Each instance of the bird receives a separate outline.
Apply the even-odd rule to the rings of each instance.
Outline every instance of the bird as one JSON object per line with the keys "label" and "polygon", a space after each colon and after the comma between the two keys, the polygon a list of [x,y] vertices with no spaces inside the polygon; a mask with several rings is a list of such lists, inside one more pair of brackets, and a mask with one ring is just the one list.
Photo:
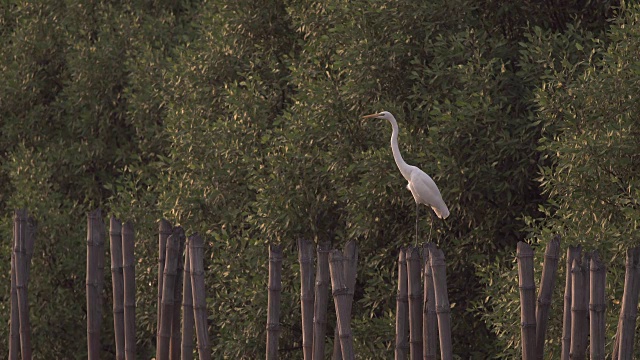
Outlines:
{"label": "bird", "polygon": [[[402,157],[398,145],[398,136],[399,130],[397,122],[394,116],[388,111],[381,112],[363,116],[364,119],[383,119],[388,121],[392,125],[391,145],[393,156],[396,164],[404,178],[408,181],[407,188],[412,194],[416,203],[416,247],[418,240],[418,226],[419,204],[423,204],[430,207],[439,219],[446,219],[450,214],[449,210],[443,199],[439,189],[434,181],[431,177],[418,167],[407,164]],[[429,234],[429,242],[431,237],[431,228]],[[433,220],[431,216],[431,226],[433,226]]]}

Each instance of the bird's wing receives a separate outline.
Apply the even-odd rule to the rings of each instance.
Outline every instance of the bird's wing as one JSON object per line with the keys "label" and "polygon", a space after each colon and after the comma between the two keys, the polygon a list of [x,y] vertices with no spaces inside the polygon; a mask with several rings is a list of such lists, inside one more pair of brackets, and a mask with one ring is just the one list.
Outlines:
{"label": "bird's wing", "polygon": [[415,197],[422,203],[431,207],[438,217],[444,219],[449,216],[449,211],[447,206],[442,198],[441,194],[437,186],[431,177],[420,169],[413,172],[411,178],[411,187]]}

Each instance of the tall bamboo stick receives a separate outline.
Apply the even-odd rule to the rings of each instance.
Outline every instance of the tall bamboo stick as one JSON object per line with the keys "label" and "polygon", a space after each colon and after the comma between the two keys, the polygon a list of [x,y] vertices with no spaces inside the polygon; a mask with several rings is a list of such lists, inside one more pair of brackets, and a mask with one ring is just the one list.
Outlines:
{"label": "tall bamboo stick", "polygon": [[267,333],[266,360],[274,360],[278,358],[278,344],[280,329],[280,300],[282,287],[281,286],[281,274],[283,254],[281,245],[271,244],[269,248],[269,268],[268,291],[268,302],[267,325],[266,324]]}
{"label": "tall bamboo stick", "polygon": [[441,356],[441,360],[453,360],[453,354],[451,336],[451,327],[450,304],[448,299],[446,279],[446,267],[444,255],[442,251],[438,249],[433,249],[430,253],[430,264],[433,276],[437,318],[440,342]]}
{"label": "tall bamboo stick", "polygon": [[96,209],[88,214],[87,219],[87,266],[86,281],[87,303],[87,328],[88,360],[100,359],[100,349],[101,302],[100,300],[104,261],[104,226],[100,209]]}
{"label": "tall bamboo stick", "polygon": [[570,360],[571,330],[572,318],[571,314],[572,292],[572,279],[571,270],[574,259],[579,258],[581,255],[582,250],[580,246],[575,247],[571,246],[567,249],[566,264],[566,275],[564,297],[563,320],[561,355],[561,360]]}
{"label": "tall bamboo stick", "polygon": [[183,360],[193,360],[193,347],[194,325],[193,299],[192,295],[191,274],[191,270],[188,244],[191,240],[191,236],[189,239],[185,247],[183,279],[183,298],[182,305],[183,321],[182,325],[181,358]]}
{"label": "tall bamboo stick", "polygon": [[437,332],[437,320],[435,300],[435,294],[432,271],[430,264],[430,249],[435,249],[435,244],[431,243],[425,243],[423,246],[423,255],[424,259],[423,268],[424,274],[423,281],[424,279],[423,314],[423,343],[425,347],[424,352],[424,360],[437,360],[437,345],[438,341]]}
{"label": "tall bamboo stick", "polygon": [[170,360],[179,360],[181,348],[181,336],[180,315],[182,304],[181,304],[183,285],[184,257],[183,257],[186,239],[185,236],[181,236],[179,240],[178,261],[176,275],[176,284],[174,288],[174,305],[171,332],[169,351],[170,353]]}
{"label": "tall bamboo stick", "polygon": [[586,315],[587,309],[587,304],[585,294],[585,273],[581,258],[575,258],[571,269],[572,275],[572,318],[571,335],[570,358],[573,360],[581,360],[586,358],[586,353],[587,335],[586,331],[587,325],[587,319]]}
{"label": "tall bamboo stick", "polygon": [[327,320],[328,291],[330,280],[329,265],[328,258],[330,242],[323,242],[318,245],[317,250],[317,266],[315,288],[314,317],[313,348],[313,360],[323,360],[325,352],[325,341]]}
{"label": "tall bamboo stick", "polygon": [[590,360],[605,360],[605,297],[606,269],[604,265],[600,260],[597,252],[594,252],[591,258],[590,267],[590,303],[589,307],[591,315],[590,318]]}
{"label": "tall bamboo stick", "polygon": [[111,267],[112,279],[113,305],[113,312],[114,328],[116,351],[116,360],[125,360],[125,331],[124,308],[124,294],[123,271],[122,236],[122,223],[113,216],[110,219],[110,228],[109,232],[110,238]]}
{"label": "tall bamboo stick", "polygon": [[348,294],[349,290],[344,277],[344,267],[343,254],[338,250],[332,250],[329,255],[330,270],[333,298],[336,309],[342,355],[342,358],[346,360],[353,360],[355,357],[353,345],[353,338],[351,330],[349,314]]}
{"label": "tall bamboo stick", "polygon": [[10,325],[9,355],[9,360],[18,360],[20,344],[19,314],[17,293],[16,276],[16,260],[15,251],[12,251],[11,256],[11,302]]}
{"label": "tall bamboo stick", "polygon": [[206,299],[204,276],[204,267],[203,263],[204,253],[204,241],[200,235],[194,233],[189,244],[192,287],[192,295],[194,303],[194,314],[199,360],[209,360],[211,357],[211,351],[208,332],[207,322]]}
{"label": "tall bamboo stick", "polygon": [[164,271],[166,252],[166,243],[168,238],[172,232],[172,225],[165,219],[161,219],[158,224],[159,228],[159,249],[157,282],[158,286],[157,291],[158,298],[157,303],[157,326],[156,330],[157,338],[157,344],[160,344],[160,335],[162,302]]}
{"label": "tall bamboo stick", "polygon": [[306,239],[298,239],[298,259],[300,267],[301,291],[300,296],[301,300],[302,336],[303,359],[308,360],[312,360],[313,338],[313,313],[314,295],[313,280],[314,276],[313,263],[313,243]]}
{"label": "tall bamboo stick", "polygon": [[410,339],[410,360],[421,360],[423,356],[422,325],[422,295],[421,272],[420,253],[418,247],[410,247],[406,253],[408,285],[408,295]]}
{"label": "tall bamboo stick", "polygon": [[29,316],[27,283],[26,274],[28,265],[26,251],[27,223],[27,212],[25,209],[15,210],[14,223],[14,246],[13,250],[16,267],[16,275],[17,305],[18,309],[20,342],[22,358],[31,359],[30,321]]}
{"label": "tall bamboo stick", "polygon": [[518,242],[517,247],[518,269],[520,293],[521,315],[522,327],[521,331],[523,360],[531,360],[535,358],[536,353],[535,346],[536,342],[535,295],[534,270],[533,267],[533,251],[529,245],[523,242]]}
{"label": "tall bamboo stick", "polygon": [[560,236],[555,236],[547,245],[545,250],[542,277],[540,283],[540,289],[538,295],[538,300],[536,310],[536,359],[541,360],[544,358],[544,347],[549,314],[553,290],[556,281],[559,258],[560,246]]}
{"label": "tall bamboo stick", "polygon": [[[352,307],[355,290],[357,271],[358,252],[356,240],[350,240],[345,245],[343,250],[342,265],[344,274],[345,284],[347,287],[346,305],[345,307],[346,317],[350,322],[351,317]],[[333,360],[341,359],[343,357],[338,357]],[[338,342],[342,345],[342,339]],[[343,350],[341,345],[341,355]]]}
{"label": "tall bamboo stick", "polygon": [[396,300],[396,335],[395,360],[406,359],[409,347],[408,340],[409,333],[408,306],[408,290],[406,266],[406,256],[405,249],[400,249],[398,263],[398,290]]}
{"label": "tall bamboo stick", "polygon": [[177,270],[178,256],[180,238],[184,234],[182,228],[178,227],[173,229],[172,233],[167,240],[166,247],[166,253],[164,271],[161,317],[160,325],[159,340],[156,351],[156,360],[167,360],[169,357],[169,346],[173,316],[174,302],[174,295],[175,279]]}
{"label": "tall bamboo stick", "polygon": [[123,255],[122,259],[123,267],[124,295],[125,351],[125,356],[127,360],[131,360],[135,359],[136,348],[135,331],[135,293],[136,289],[135,282],[135,258],[134,254],[135,246],[135,235],[132,223],[127,222],[122,225],[122,247]]}
{"label": "tall bamboo stick", "polygon": [[638,283],[638,265],[640,261],[640,246],[632,249],[627,250],[627,256],[625,266],[626,267],[624,289],[621,312],[620,312],[618,337],[616,339],[618,350],[618,360],[629,360],[633,358],[633,348],[638,302],[638,291],[640,287]]}

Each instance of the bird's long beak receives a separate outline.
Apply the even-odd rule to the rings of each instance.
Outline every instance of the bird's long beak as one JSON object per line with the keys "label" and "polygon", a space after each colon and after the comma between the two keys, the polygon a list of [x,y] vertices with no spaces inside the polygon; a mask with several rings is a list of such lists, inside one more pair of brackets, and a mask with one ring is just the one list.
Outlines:
{"label": "bird's long beak", "polygon": [[377,113],[372,114],[363,116],[363,118],[367,119],[370,118],[375,118],[379,116],[381,114]]}

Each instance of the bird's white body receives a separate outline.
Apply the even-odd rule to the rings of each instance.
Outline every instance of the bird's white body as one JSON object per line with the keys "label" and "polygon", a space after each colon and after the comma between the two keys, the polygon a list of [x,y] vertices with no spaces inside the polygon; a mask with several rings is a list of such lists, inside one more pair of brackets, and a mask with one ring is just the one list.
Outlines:
{"label": "bird's white body", "polygon": [[417,204],[423,204],[431,207],[437,216],[442,219],[446,219],[450,213],[448,208],[443,199],[437,186],[432,178],[418,167],[409,165],[404,161],[400,153],[398,145],[398,135],[399,131],[396,119],[391,113],[385,111],[378,113],[365,116],[365,118],[375,118],[386,119],[392,126],[391,146],[395,162],[404,178],[408,181],[407,189],[410,190]]}

